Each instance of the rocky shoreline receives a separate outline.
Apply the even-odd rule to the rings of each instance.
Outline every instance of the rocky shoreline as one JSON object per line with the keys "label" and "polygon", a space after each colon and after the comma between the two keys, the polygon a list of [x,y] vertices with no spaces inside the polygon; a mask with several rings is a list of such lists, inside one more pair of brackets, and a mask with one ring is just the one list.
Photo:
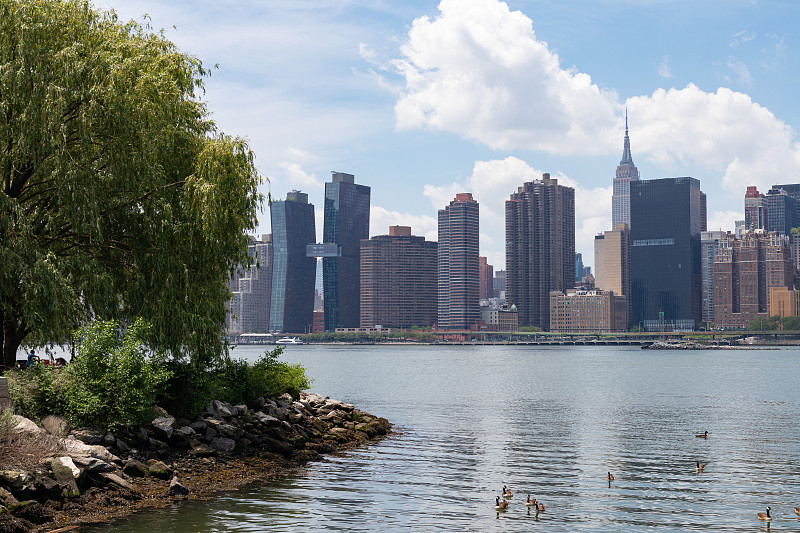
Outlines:
{"label": "rocky shoreline", "polygon": [[[57,438],[27,419],[15,416],[16,432],[30,441],[49,438],[55,451],[25,469],[0,467],[0,532],[69,530],[80,524],[101,522],[128,515],[141,509],[164,507],[180,500],[208,498],[221,491],[230,490],[252,482],[289,474],[322,455],[381,439],[391,431],[391,424],[386,420],[361,411],[348,404],[316,394],[302,393],[297,401],[287,394],[275,399],[258,399],[252,407],[215,401],[193,420],[177,419],[164,412],[149,424],[112,432],[89,428],[72,430],[66,438]],[[43,425],[56,434],[52,423]]]}
{"label": "rocky shoreline", "polygon": [[647,345],[643,344],[641,348],[647,350],[743,350],[766,349],[773,349],[775,348],[753,346],[753,345],[710,344],[687,341],[657,341]]}

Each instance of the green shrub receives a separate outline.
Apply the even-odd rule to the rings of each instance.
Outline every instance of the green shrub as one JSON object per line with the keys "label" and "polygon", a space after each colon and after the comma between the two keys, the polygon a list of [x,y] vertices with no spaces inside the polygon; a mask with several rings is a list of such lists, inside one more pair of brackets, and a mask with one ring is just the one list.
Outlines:
{"label": "green shrub", "polygon": [[38,421],[49,414],[58,413],[63,413],[66,405],[65,393],[68,379],[63,368],[57,368],[38,362],[26,368],[9,370],[5,375],[8,379],[9,395],[17,413],[28,418]]}
{"label": "green shrub", "polygon": [[187,362],[173,362],[170,366],[172,376],[166,393],[163,399],[163,405],[168,405],[171,413],[179,416],[190,417],[194,416],[211,400],[220,400],[235,404],[252,405],[258,397],[275,397],[287,392],[297,398],[301,391],[310,387],[312,380],[307,377],[305,369],[299,364],[291,364],[278,360],[284,348],[279,347],[267,352],[252,365],[242,359],[221,358],[210,370],[200,369]]}
{"label": "green shrub", "polygon": [[65,414],[73,424],[107,427],[140,423],[152,418],[157,397],[161,394],[170,373],[165,367],[163,354],[152,352],[144,343],[148,327],[143,321],[138,320],[126,330],[121,331],[117,323],[110,321],[97,321],[81,333],[82,340],[75,358],[64,370],[69,377],[66,388]]}

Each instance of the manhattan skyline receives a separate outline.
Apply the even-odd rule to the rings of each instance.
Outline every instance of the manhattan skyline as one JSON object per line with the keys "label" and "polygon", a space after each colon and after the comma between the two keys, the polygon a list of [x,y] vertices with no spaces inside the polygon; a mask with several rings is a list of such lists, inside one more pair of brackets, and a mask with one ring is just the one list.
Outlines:
{"label": "manhattan skyline", "polygon": [[[542,1],[499,2],[491,0],[384,2],[240,2],[228,4],[208,1],[106,0],[95,3],[100,8],[115,8],[123,21],[149,14],[152,28],[164,28],[168,38],[212,68],[204,98],[223,132],[249,138],[260,172],[272,181],[262,189],[278,199],[294,188],[306,192],[317,207],[317,228],[320,233],[323,186],[331,169],[354,174],[373,191],[370,235],[382,234],[389,225],[410,225],[419,234],[436,241],[436,212],[459,192],[471,192],[481,205],[481,253],[498,271],[504,268],[503,202],[518,186],[547,172],[576,191],[576,250],[590,260],[594,235],[611,228],[611,188],[624,136],[624,110],[627,105],[632,148],[642,180],[689,175],[699,180],[709,199],[708,229],[733,229],[733,220],[743,218],[742,198],[747,184],[767,191],[773,183],[795,183],[800,177],[800,151],[796,144],[800,113],[793,99],[800,76],[794,67],[800,57],[792,26],[800,17],[800,5],[790,2],[714,1],[701,4],[674,0],[557,3]],[[255,234],[270,233],[266,205]]]}

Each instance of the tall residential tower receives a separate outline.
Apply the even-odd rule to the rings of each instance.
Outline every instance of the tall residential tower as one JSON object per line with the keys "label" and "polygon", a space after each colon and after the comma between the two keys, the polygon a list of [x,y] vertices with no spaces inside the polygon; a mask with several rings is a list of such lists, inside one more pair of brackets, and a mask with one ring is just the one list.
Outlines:
{"label": "tall residential tower", "polygon": [[623,152],[621,161],[616,170],[616,176],[613,182],[612,211],[612,227],[616,229],[620,223],[625,223],[631,226],[630,189],[630,184],[634,181],[639,181],[639,172],[632,159],[628,131],[627,111],[626,114],[626,120]]}
{"label": "tall residential tower", "polygon": [[316,239],[315,227],[314,206],[308,203],[308,195],[297,190],[287,193],[286,201],[273,201],[270,206],[273,252],[271,298],[270,303],[269,326],[270,331],[293,333],[304,333],[311,330],[315,291],[316,258],[306,256],[306,246]]}
{"label": "tall residential tower", "polygon": [[542,180],[524,183],[505,203],[506,245],[506,303],[517,305],[520,326],[535,326],[544,329],[550,329],[550,291],[564,291],[575,286],[575,198],[574,189],[558,185],[557,181],[545,173]]}
{"label": "tall residential tower", "polygon": [[449,205],[438,213],[438,324],[439,328],[460,329],[467,329],[480,319],[479,296],[479,204],[473,198],[471,193],[459,193]]}
{"label": "tall residential tower", "polygon": [[361,239],[369,239],[370,187],[354,183],[354,175],[340,172],[332,172],[332,182],[325,182],[325,193],[323,242],[339,245],[340,256],[323,258],[323,284],[325,329],[332,332],[338,327],[358,328],[360,323],[360,253]]}

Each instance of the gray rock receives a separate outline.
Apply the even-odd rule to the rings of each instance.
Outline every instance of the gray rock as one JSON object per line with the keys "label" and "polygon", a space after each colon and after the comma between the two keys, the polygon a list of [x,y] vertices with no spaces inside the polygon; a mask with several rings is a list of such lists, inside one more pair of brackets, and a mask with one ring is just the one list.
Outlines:
{"label": "gray rock", "polygon": [[133,485],[116,474],[112,473],[101,473],[100,475],[107,483],[107,484],[115,486],[126,489],[133,492],[138,492],[136,488]]}
{"label": "gray rock", "polygon": [[71,434],[76,439],[88,445],[96,445],[101,443],[106,433],[104,430],[95,428],[80,428],[72,431]]}
{"label": "gray rock", "polygon": [[91,474],[105,472],[112,472],[116,470],[115,466],[101,459],[94,457],[83,457],[79,456],[77,457],[73,457],[74,464],[86,472]]}
{"label": "gray rock", "polygon": [[98,445],[89,445],[82,442],[83,441],[68,438],[63,440],[62,443],[66,455],[75,458],[88,456],[97,458],[110,463],[119,463],[120,459],[107,450],[105,447]]}
{"label": "gray rock", "polygon": [[217,451],[205,444],[199,444],[194,446],[190,449],[188,453],[192,456],[197,457],[207,457],[211,456],[216,455]]}
{"label": "gray rock", "polygon": [[246,405],[242,404],[234,406],[234,407],[238,412],[241,416],[241,414],[248,411],[248,407]]}
{"label": "gray rock", "polygon": [[170,483],[168,492],[170,496],[179,496],[177,497],[186,496],[189,494],[189,490],[183,485],[179,481],[177,477],[173,477]]}
{"label": "gray rock", "polygon": [[148,470],[150,474],[154,477],[165,480],[170,478],[172,475],[172,471],[166,464],[162,462],[157,460],[151,459],[148,463]]}
{"label": "gray rock", "polygon": [[190,442],[192,438],[197,434],[192,428],[188,426],[184,426],[179,428],[174,432],[170,442],[174,447],[186,449],[190,447]]}
{"label": "gray rock", "polygon": [[292,397],[289,393],[285,393],[283,394],[277,398],[278,400],[283,401],[289,404],[293,401]]}
{"label": "gray rock", "polygon": [[273,416],[268,415],[260,411],[253,414],[257,422],[268,427],[274,427],[280,424],[280,420]]}
{"label": "gray rock", "polygon": [[238,411],[235,407],[228,403],[217,400],[212,400],[207,410],[207,411],[217,417],[226,419],[234,417],[238,415]]}
{"label": "gray rock", "polygon": [[76,480],[80,477],[81,471],[70,456],[66,456],[53,458],[50,465],[53,472],[57,480],[60,480],[61,475],[65,476],[68,474],[72,479]]}
{"label": "gray rock", "polygon": [[216,450],[224,452],[230,452],[234,450],[236,446],[236,442],[232,439],[223,437],[216,437],[210,441],[210,446]]}
{"label": "gray rock", "polygon": [[19,504],[18,500],[14,497],[12,493],[5,489],[0,486],[0,505],[1,505],[7,508],[13,509]]}
{"label": "gray rock", "polygon": [[104,436],[102,440],[102,444],[107,447],[112,446],[112,447],[116,445],[116,438],[114,434],[110,432],[107,432]]}
{"label": "gray rock", "polygon": [[65,498],[70,498],[79,496],[80,492],[77,485],[77,480],[80,475],[80,470],[69,456],[51,459],[51,469],[58,485],[58,489],[59,495]]}
{"label": "gray rock", "polygon": [[161,417],[154,419],[151,423],[157,437],[161,440],[168,441],[172,435],[174,430],[175,418],[167,416],[165,417]]}
{"label": "gray rock", "polygon": [[115,441],[115,445],[118,450],[123,453],[125,453],[131,450],[130,446],[124,441],[121,439],[117,438]]}
{"label": "gray rock", "polygon": [[265,404],[265,400],[264,397],[258,397],[254,402],[254,411],[258,411],[262,410]]}
{"label": "gray rock", "polygon": [[143,463],[137,460],[133,459],[129,459],[124,465],[122,470],[123,474],[127,475],[131,477],[144,477],[148,471],[147,466]]}
{"label": "gray rock", "polygon": [[203,419],[193,422],[187,426],[191,428],[196,432],[201,433],[203,433],[208,426],[208,423]]}
{"label": "gray rock", "polygon": [[219,435],[219,432],[213,427],[209,426],[206,430],[205,435],[206,439],[209,441],[215,438]]}
{"label": "gray rock", "polygon": [[18,415],[11,415],[11,421],[14,428],[14,432],[20,434],[41,435],[46,433],[45,430],[29,419]]}

